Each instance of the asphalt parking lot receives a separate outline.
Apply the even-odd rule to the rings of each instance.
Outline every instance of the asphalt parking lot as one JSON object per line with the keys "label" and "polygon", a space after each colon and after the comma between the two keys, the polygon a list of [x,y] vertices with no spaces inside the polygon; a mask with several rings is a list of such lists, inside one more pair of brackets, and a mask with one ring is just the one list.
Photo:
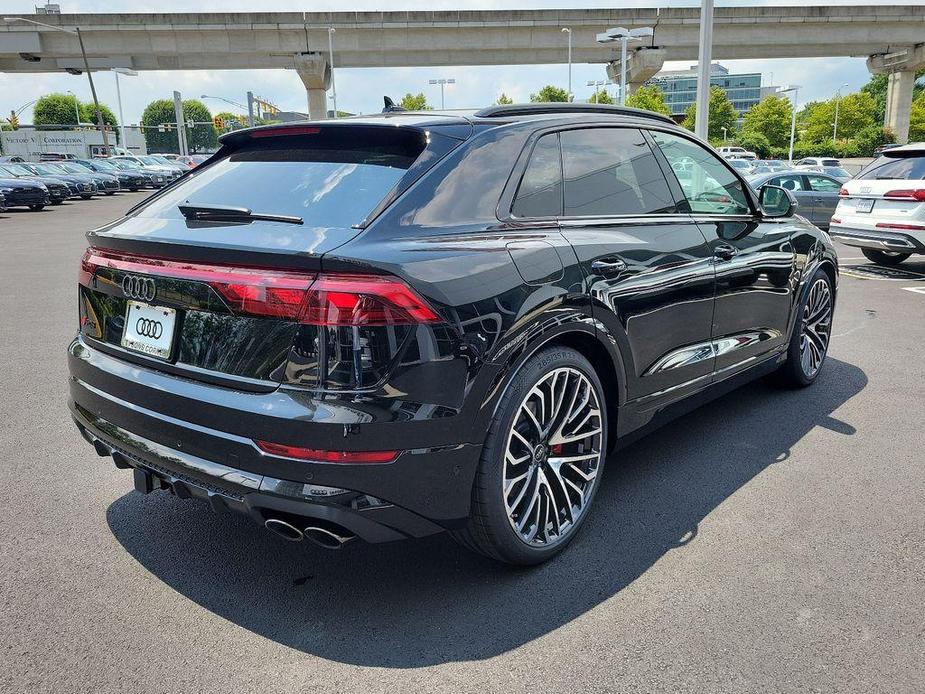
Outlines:
{"label": "asphalt parking lot", "polygon": [[131,474],[98,457],[77,433],[67,413],[65,347],[76,329],[75,284],[84,231],[116,218],[144,194],[137,193],[0,216],[0,285],[2,368],[0,493],[3,500],[0,564],[0,690],[7,692],[293,692],[300,691],[503,692],[921,692],[925,676],[925,474],[922,441],[925,381],[925,258],[905,262],[900,273],[872,269],[854,249],[840,248],[843,268],[829,360],[815,386],[803,391],[782,391],[762,382],[741,388],[611,458],[589,522],[565,554],[536,570],[510,570],[470,554],[443,536],[392,545],[349,545],[337,553],[286,543],[244,518],[216,515],[204,504],[132,492]]}

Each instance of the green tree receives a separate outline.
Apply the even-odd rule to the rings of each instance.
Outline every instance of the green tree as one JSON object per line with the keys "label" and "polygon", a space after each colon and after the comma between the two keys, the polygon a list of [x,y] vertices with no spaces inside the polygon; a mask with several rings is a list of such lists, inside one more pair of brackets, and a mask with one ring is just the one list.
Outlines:
{"label": "green tree", "polygon": [[770,146],[781,147],[789,143],[793,109],[790,101],[783,97],[771,95],[766,97],[749,109],[745,114],[742,126],[743,135],[746,133],[760,135],[766,139]]}
{"label": "green tree", "polygon": [[502,92],[496,102],[497,105],[508,105],[513,104],[513,100],[504,93]]}
{"label": "green tree", "polygon": [[[146,127],[144,131],[147,147],[150,151],[179,153],[179,143],[175,125],[167,132],[160,132],[157,127],[163,124],[175,123],[176,119],[173,100],[161,99],[149,103],[142,115],[141,124]],[[192,99],[183,102],[183,115],[189,149],[193,152],[217,147],[217,136],[214,128],[211,124],[212,117],[207,107],[198,100]],[[185,122],[190,120],[209,124],[198,124],[190,128],[185,126]]]}
{"label": "green tree", "polygon": [[422,92],[415,95],[409,92],[405,94],[400,103],[399,106],[404,109],[414,111],[433,110],[433,107],[428,104],[425,96]]}
{"label": "green tree", "polygon": [[753,151],[761,158],[768,158],[772,150],[772,145],[766,136],[760,132],[748,131],[742,131],[735,137],[735,143],[749,151]]}
{"label": "green tree", "polygon": [[591,103],[604,104],[608,104],[612,105],[614,102],[612,98],[605,88],[593,93],[589,101]]}
{"label": "green tree", "polygon": [[646,85],[638,88],[626,98],[626,106],[647,110],[669,116],[671,115],[670,110],[666,103],[664,95],[661,89],[654,85]]}
{"label": "green tree", "polygon": [[[118,142],[119,135],[117,118],[113,112],[106,104],[100,103],[99,107],[104,122],[115,134]],[[94,105],[91,101],[90,103],[80,103],[80,112],[81,122],[97,124],[96,110]]]}
{"label": "green tree", "polygon": [[916,98],[913,102],[910,115],[910,123],[909,138],[910,142],[918,142],[925,141],[925,93]]}
{"label": "green tree", "polygon": [[[867,92],[862,91],[840,97],[838,104],[838,139],[851,139],[860,131],[877,124],[875,98]],[[835,113],[835,99],[824,102],[819,102],[809,105],[804,110],[802,139],[811,142],[821,142],[832,138]]]}
{"label": "green tree", "polygon": [[52,125],[56,124],[67,125],[77,125],[77,110],[80,105],[76,98],[68,94],[53,93],[42,97],[37,101],[33,109],[33,124],[38,125]]}
{"label": "green tree", "polygon": [[530,95],[530,101],[536,103],[563,102],[569,102],[569,97],[566,90],[552,85],[546,85],[537,93]]}
{"label": "green tree", "polygon": [[[733,133],[738,114],[724,90],[717,86],[711,86],[709,98],[709,112],[708,139],[721,139],[723,135],[723,128],[726,128],[727,137]],[[696,105],[692,104],[687,110],[683,124],[685,128],[694,131],[696,123]]]}

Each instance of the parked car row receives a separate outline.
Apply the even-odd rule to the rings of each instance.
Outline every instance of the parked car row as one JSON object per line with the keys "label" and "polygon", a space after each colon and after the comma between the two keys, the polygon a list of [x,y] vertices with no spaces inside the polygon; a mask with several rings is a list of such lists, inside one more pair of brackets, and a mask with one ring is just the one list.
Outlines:
{"label": "parked car row", "polygon": [[[68,158],[35,162],[22,161],[22,157],[5,157],[0,164],[0,211],[13,207],[25,207],[34,211],[42,210],[46,205],[57,205],[69,199],[89,199],[97,195],[112,195],[121,191],[136,191],[147,188],[163,188],[190,170],[193,158],[172,160],[160,155],[120,155],[115,157],[90,159]],[[199,165],[196,159],[192,166]]]}

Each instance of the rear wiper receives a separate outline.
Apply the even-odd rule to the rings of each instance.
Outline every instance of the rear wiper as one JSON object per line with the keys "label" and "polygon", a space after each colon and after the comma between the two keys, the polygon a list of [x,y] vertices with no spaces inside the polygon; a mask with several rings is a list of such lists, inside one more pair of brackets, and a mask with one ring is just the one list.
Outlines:
{"label": "rear wiper", "polygon": [[287,215],[254,212],[250,209],[243,207],[216,205],[178,205],[178,209],[187,220],[212,221],[252,221],[256,220],[271,221],[302,225],[304,220],[300,217]]}

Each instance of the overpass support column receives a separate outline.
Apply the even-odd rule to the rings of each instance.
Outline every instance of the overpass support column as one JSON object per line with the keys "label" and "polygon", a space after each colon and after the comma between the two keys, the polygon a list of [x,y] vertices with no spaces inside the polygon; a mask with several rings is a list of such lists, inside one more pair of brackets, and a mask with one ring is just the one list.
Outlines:
{"label": "overpass support column", "polygon": [[867,59],[867,66],[872,74],[887,74],[888,82],[884,126],[892,130],[895,135],[897,143],[904,144],[908,142],[915,72],[925,66],[925,43],[910,47],[898,49],[891,53],[871,56]]}
{"label": "overpass support column", "polygon": [[331,71],[326,58],[322,54],[314,53],[304,53],[295,55],[295,68],[306,89],[309,117],[314,120],[324,119],[328,117],[326,92],[330,85]]}
{"label": "overpass support column", "polygon": [[[665,59],[665,49],[650,47],[643,47],[634,51],[627,56],[627,95],[631,94],[648,80],[662,69]],[[607,75],[613,81],[619,83],[621,70],[619,61],[614,61],[607,64]]]}
{"label": "overpass support column", "polygon": [[884,125],[894,132],[897,142],[903,144],[908,143],[912,101],[915,78],[915,71],[907,71],[893,72],[888,75],[888,82],[885,117]]}

